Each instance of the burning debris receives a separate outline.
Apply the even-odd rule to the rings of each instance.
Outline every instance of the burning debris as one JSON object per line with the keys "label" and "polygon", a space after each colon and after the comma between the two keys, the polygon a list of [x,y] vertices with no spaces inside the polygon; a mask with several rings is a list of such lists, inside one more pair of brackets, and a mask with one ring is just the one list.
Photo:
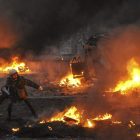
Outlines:
{"label": "burning debris", "polygon": [[96,118],[90,119],[86,118],[88,119],[84,118],[83,120],[84,114],[84,109],[82,112],[78,112],[77,108],[74,106],[70,107],[72,108],[67,109],[64,111],[59,113],[55,116],[50,119],[51,120],[45,119],[39,122],[41,125],[41,123],[52,122],[57,121],[61,121],[68,124],[69,125],[74,125],[72,124],[79,125],[80,125],[84,127],[94,127],[95,125],[93,121],[104,120],[110,120],[112,116],[111,114],[106,113],[106,114],[102,116],[102,115],[97,116]]}
{"label": "burning debris", "polygon": [[[23,137],[33,138],[37,138],[42,137],[47,138],[51,137],[51,138],[55,137],[60,138],[67,138],[68,136],[72,138],[80,137],[85,138],[90,138],[99,139],[97,138],[103,139],[103,136],[106,140],[107,136],[110,140],[112,140],[115,138],[124,138],[126,134],[129,135],[130,139],[134,138],[139,137],[140,126],[134,123],[132,120],[127,123],[123,123],[120,121],[111,121],[113,115],[107,113],[103,115],[100,115],[92,119],[85,119],[84,123],[81,122],[82,118],[80,115],[84,116],[83,110],[82,113],[78,112],[77,108],[74,106],[70,108],[60,113],[59,113],[49,121],[46,119],[41,121],[37,124],[35,124],[30,127],[29,126],[23,127],[14,133],[15,136],[25,138]],[[120,132],[112,133],[107,133],[110,131],[115,130],[120,130]]]}
{"label": "burning debris", "polygon": [[73,74],[68,74],[67,76],[63,78],[60,82],[60,86],[67,86],[65,87],[70,88],[73,87],[71,88],[78,87],[82,87],[81,83],[81,79],[79,78],[74,79],[73,76]]}
{"label": "burning debris", "polygon": [[19,62],[18,58],[19,59],[17,56],[16,57],[12,57],[12,62],[11,66],[7,66],[7,67],[4,66],[0,67],[0,72],[6,72],[12,69],[15,69],[19,72],[28,72],[32,71],[28,68],[30,67],[26,67],[24,62],[19,63],[18,60]]}

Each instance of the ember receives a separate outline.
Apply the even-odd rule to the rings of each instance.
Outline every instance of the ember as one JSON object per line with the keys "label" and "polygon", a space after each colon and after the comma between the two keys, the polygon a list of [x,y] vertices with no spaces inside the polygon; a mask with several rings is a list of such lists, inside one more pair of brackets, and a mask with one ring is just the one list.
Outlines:
{"label": "ember", "polygon": [[112,121],[112,123],[117,124],[121,124],[121,121]]}
{"label": "ember", "polygon": [[48,126],[49,129],[52,130],[52,127]]}
{"label": "ember", "polygon": [[14,132],[19,131],[19,128],[12,128],[13,133]]}
{"label": "ember", "polygon": [[136,125],[132,122],[134,121],[130,121],[131,125],[135,126]]}
{"label": "ember", "polygon": [[0,71],[5,72],[6,72],[12,69],[15,69],[19,72],[28,72],[31,70],[27,67],[26,67],[24,62],[18,63],[18,57],[13,57],[12,60],[13,61],[11,65],[12,66],[5,67],[7,68],[3,67],[0,67]]}

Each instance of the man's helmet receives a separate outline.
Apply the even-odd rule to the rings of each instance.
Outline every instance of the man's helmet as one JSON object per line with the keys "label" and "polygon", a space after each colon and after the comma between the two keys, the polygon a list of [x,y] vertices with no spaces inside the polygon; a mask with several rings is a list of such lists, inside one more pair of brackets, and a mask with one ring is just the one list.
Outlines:
{"label": "man's helmet", "polygon": [[14,69],[11,69],[9,72],[9,76],[11,76],[17,73],[18,72]]}

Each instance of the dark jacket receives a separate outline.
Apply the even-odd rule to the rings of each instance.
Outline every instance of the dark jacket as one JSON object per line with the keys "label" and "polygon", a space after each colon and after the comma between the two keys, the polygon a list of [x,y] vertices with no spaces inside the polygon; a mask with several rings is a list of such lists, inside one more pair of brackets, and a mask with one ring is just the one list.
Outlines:
{"label": "dark jacket", "polygon": [[26,79],[22,76],[19,76],[18,74],[17,80],[13,79],[12,77],[8,77],[6,81],[6,87],[9,91],[10,93],[9,98],[14,102],[20,101],[19,102],[24,100],[28,98],[27,92],[26,91],[25,86],[29,86],[34,88],[39,89],[39,85],[36,83],[28,79]]}

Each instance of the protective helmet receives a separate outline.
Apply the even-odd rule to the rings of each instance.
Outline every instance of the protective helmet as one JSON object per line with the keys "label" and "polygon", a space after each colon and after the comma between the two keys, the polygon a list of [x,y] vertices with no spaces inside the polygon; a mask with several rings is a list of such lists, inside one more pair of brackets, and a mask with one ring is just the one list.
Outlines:
{"label": "protective helmet", "polygon": [[9,76],[11,76],[17,73],[18,72],[14,69],[11,69],[9,72]]}

